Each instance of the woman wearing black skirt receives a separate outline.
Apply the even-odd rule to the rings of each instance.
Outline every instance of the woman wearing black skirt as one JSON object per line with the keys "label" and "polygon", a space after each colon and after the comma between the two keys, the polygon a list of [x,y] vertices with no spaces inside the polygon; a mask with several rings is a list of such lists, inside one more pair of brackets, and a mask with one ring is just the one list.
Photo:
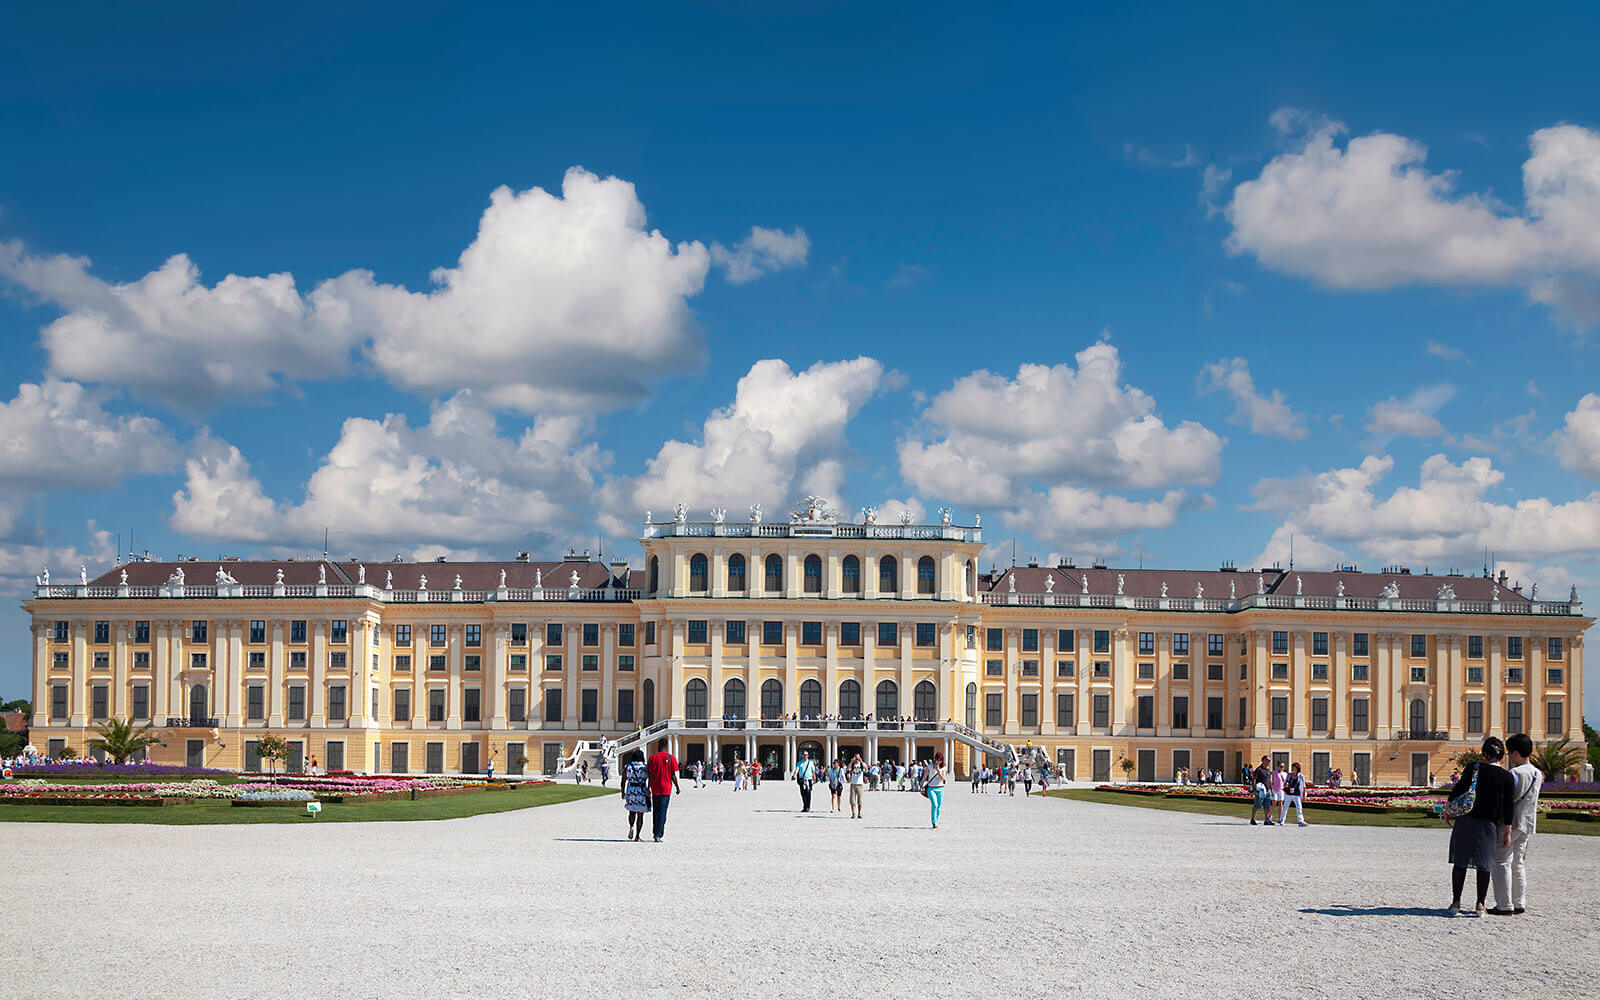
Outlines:
{"label": "woman wearing black skirt", "polygon": [[[1505,756],[1504,745],[1497,736],[1484,739],[1481,749],[1483,761],[1468,765],[1448,797],[1453,800],[1467,791],[1476,776],[1475,802],[1470,812],[1455,819],[1449,845],[1449,861],[1452,866],[1452,902],[1447,912],[1453,915],[1464,911],[1478,917],[1484,913],[1486,895],[1494,865],[1496,848],[1508,845],[1513,812],[1515,785],[1513,777],[1498,764]],[[1477,902],[1475,910],[1463,911],[1461,900],[1467,868],[1476,869]]]}

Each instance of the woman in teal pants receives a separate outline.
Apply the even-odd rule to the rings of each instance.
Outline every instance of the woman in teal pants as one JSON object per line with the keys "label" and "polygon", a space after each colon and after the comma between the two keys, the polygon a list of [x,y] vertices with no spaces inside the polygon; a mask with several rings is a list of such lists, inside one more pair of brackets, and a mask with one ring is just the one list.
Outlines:
{"label": "woman in teal pants", "polygon": [[930,802],[932,828],[937,829],[941,813],[945,784],[945,777],[943,772],[944,760],[941,754],[936,754],[933,760],[931,771],[925,786],[925,793]]}

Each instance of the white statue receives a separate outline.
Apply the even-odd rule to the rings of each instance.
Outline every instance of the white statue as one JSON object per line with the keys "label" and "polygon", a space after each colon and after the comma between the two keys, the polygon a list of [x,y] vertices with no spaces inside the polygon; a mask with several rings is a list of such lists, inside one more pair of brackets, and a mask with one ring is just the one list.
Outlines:
{"label": "white statue", "polygon": [[462,589],[462,577],[457,573],[454,578],[454,590],[459,591]]}
{"label": "white statue", "polygon": [[1118,573],[1117,578],[1117,588],[1116,592],[1118,596],[1124,595],[1124,576],[1122,573]]}
{"label": "white statue", "polygon": [[122,569],[120,576],[120,584],[123,586],[127,586],[128,582],[128,574],[126,569]]}
{"label": "white statue", "polygon": [[1437,594],[1437,599],[1443,601],[1456,600],[1456,594],[1451,585],[1445,584],[1439,587]]}
{"label": "white statue", "polygon": [[1343,597],[1345,594],[1345,584],[1342,578],[1337,581],[1337,586],[1336,593],[1338,597]]}
{"label": "white statue", "polygon": [[579,585],[579,572],[573,569],[570,579],[570,589],[577,590]]}
{"label": "white statue", "polygon": [[392,590],[392,570],[386,571],[385,590]]}
{"label": "white statue", "polygon": [[716,507],[711,510],[712,521],[717,524],[722,524],[725,520],[727,512],[725,508],[720,507]]}
{"label": "white statue", "polygon": [[1381,596],[1386,599],[1396,599],[1400,597],[1398,583],[1392,580],[1381,590]]}
{"label": "white statue", "polygon": [[319,564],[319,574],[318,585],[326,585],[326,564]]}
{"label": "white statue", "polygon": [[1009,586],[1009,590],[1012,594],[1016,592],[1016,578],[1014,570],[1012,573],[1008,575]]}
{"label": "white statue", "polygon": [[1499,601],[1499,588],[1496,582],[1492,587],[1491,601]]}
{"label": "white statue", "polygon": [[80,563],[80,585],[87,586],[87,573],[86,566]]}
{"label": "white statue", "polygon": [[1053,574],[1047,574],[1046,585],[1046,593],[1052,593],[1055,585]]}
{"label": "white statue", "polygon": [[685,502],[680,501],[676,504],[675,511],[675,520],[678,524],[682,524],[686,522],[688,514],[688,507]]}
{"label": "white statue", "polygon": [[1579,601],[1575,583],[1571,587],[1569,598],[1569,603],[1578,603]]}
{"label": "white statue", "polygon": [[502,567],[499,574],[499,580],[498,587],[504,590],[507,586],[507,571]]}
{"label": "white statue", "polygon": [[358,583],[364,585],[366,581],[366,572],[364,564],[358,567]]}
{"label": "white statue", "polygon": [[1297,575],[1296,580],[1296,596],[1301,596],[1303,593],[1303,580],[1301,576]]}
{"label": "white statue", "polygon": [[1256,594],[1265,594],[1264,575],[1258,573]]}
{"label": "white statue", "polygon": [[912,522],[913,516],[910,510],[906,509],[907,510],[902,510],[899,516],[900,523],[903,525],[910,525]]}
{"label": "white statue", "polygon": [[1530,593],[1530,600],[1537,599],[1538,593],[1538,584],[1536,581],[1532,586]]}
{"label": "white statue", "polygon": [[1204,589],[1203,584],[1197,582],[1196,587],[1196,592],[1195,596],[1197,600],[1203,598],[1204,594]]}
{"label": "white statue", "polygon": [[952,522],[952,513],[951,508],[947,506],[943,506],[938,511],[942,525],[949,526]]}
{"label": "white statue", "polygon": [[763,511],[761,503],[755,503],[750,505],[749,510],[749,517],[750,523],[761,523]]}
{"label": "white statue", "polygon": [[47,566],[43,568],[40,578],[41,585],[48,586],[50,581],[50,573]]}
{"label": "white statue", "polygon": [[427,576],[424,574],[419,577],[419,584],[418,591],[427,591]]}
{"label": "white statue", "polygon": [[1082,590],[1082,594],[1087,595],[1089,594],[1089,578],[1087,572],[1081,577]]}
{"label": "white statue", "polygon": [[981,527],[981,514],[974,514],[974,528],[978,528]]}
{"label": "white statue", "polygon": [[873,525],[877,523],[878,508],[870,505],[863,509],[863,523],[867,525]]}
{"label": "white statue", "polygon": [[536,567],[536,572],[535,589],[542,589],[542,570]]}
{"label": "white statue", "polygon": [[645,510],[644,523],[648,525],[653,523],[653,512],[650,510]]}
{"label": "white statue", "polygon": [[1168,585],[1166,581],[1163,581],[1161,585],[1161,597],[1164,599],[1168,597]]}
{"label": "white statue", "polygon": [[1236,599],[1236,581],[1231,579],[1230,578],[1229,585],[1230,583],[1229,592],[1230,600]]}
{"label": "white statue", "polygon": [[220,565],[219,566],[215,575],[215,581],[218,586],[225,585],[228,581],[228,575]]}
{"label": "white statue", "polygon": [[185,575],[181,566],[178,566],[167,582],[171,585],[175,585],[180,587],[185,585]]}
{"label": "white statue", "polygon": [[284,572],[282,568],[278,568],[276,572],[275,584],[281,587],[284,583]]}

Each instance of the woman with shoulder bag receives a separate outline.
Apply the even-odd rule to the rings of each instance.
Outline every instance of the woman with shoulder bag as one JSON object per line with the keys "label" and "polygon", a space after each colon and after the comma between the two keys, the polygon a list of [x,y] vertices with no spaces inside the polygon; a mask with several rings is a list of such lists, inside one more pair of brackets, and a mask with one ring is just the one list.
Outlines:
{"label": "woman with shoulder bag", "polygon": [[[1510,773],[1498,765],[1505,755],[1504,745],[1498,737],[1488,737],[1481,746],[1482,760],[1468,765],[1454,786],[1444,808],[1444,820],[1453,825],[1449,846],[1449,861],[1452,866],[1452,901],[1446,912],[1451,915],[1466,912],[1480,917],[1485,912],[1485,901],[1493,870],[1497,845],[1501,850],[1509,844],[1516,784]],[[1477,870],[1477,898],[1475,911],[1464,911],[1460,902],[1468,867]]]}
{"label": "woman with shoulder bag", "polygon": [[1292,804],[1296,812],[1298,827],[1305,827],[1309,825],[1304,820],[1302,802],[1306,785],[1300,764],[1296,762],[1292,766],[1292,771],[1285,783],[1285,796],[1280,811],[1278,822],[1280,827],[1285,826],[1290,805]]}
{"label": "woman with shoulder bag", "polygon": [[929,800],[932,825],[932,829],[937,829],[942,809],[942,804],[945,787],[944,764],[944,759],[942,755],[936,753],[933,759],[924,793]]}

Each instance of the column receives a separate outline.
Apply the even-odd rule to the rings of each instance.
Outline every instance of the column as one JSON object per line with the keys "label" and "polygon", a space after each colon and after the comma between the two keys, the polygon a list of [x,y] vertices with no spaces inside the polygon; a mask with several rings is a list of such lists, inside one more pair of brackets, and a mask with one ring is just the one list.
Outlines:
{"label": "column", "polygon": [[91,627],[89,622],[81,621],[70,622],[72,649],[71,676],[72,684],[69,700],[70,726],[81,728],[87,725],[88,696],[86,630]]}
{"label": "column", "polygon": [[111,718],[123,718],[131,715],[130,698],[128,687],[129,654],[127,643],[131,622],[124,620],[113,620],[110,625],[113,630],[111,655],[113,672],[111,685],[108,694],[108,713]]}
{"label": "column", "polygon": [[1131,735],[1134,730],[1136,704],[1133,698],[1132,671],[1128,646],[1130,633],[1125,625],[1114,632],[1112,669],[1113,681],[1112,716],[1113,732],[1118,735]]}
{"label": "column", "polygon": [[[824,623],[824,652],[825,656],[823,684],[822,714],[827,715],[837,714],[838,708],[838,643],[840,626],[838,622],[831,620]],[[863,572],[865,576],[865,566]]]}
{"label": "column", "polygon": [[1155,722],[1157,736],[1170,736],[1172,732],[1171,698],[1173,691],[1170,675],[1172,661],[1168,653],[1170,645],[1170,636],[1158,636],[1155,658],[1155,672],[1157,683],[1155,694],[1156,704]]}
{"label": "column", "polygon": [[[713,719],[721,719],[724,712],[722,694],[724,679],[723,649],[725,642],[725,621],[721,623],[708,622],[708,632],[710,640],[710,650],[708,670],[708,715]],[[746,623],[747,648],[753,651],[759,640],[759,635],[750,636],[750,628],[753,623],[759,631],[760,622]],[[753,677],[757,676],[757,670],[751,669],[746,676]]]}
{"label": "column", "polygon": [[1570,637],[1568,645],[1568,695],[1569,706],[1566,719],[1569,732],[1581,746],[1583,742],[1582,723],[1582,714],[1583,696],[1582,692],[1583,674],[1582,652],[1585,637],[1582,632]]}
{"label": "column", "polygon": [[[563,628],[564,647],[565,703],[563,727],[567,729],[578,729],[582,728],[581,715],[581,622],[567,622]],[[683,560],[674,559],[674,566],[682,564]],[[686,564],[680,567],[686,575]]]}
{"label": "column", "polygon": [[1372,656],[1371,701],[1369,708],[1375,739],[1386,740],[1391,739],[1392,688],[1390,650],[1384,633],[1373,633],[1369,638]]}
{"label": "column", "polygon": [[[1205,663],[1199,651],[1204,648],[1198,644],[1203,635],[1196,633],[1190,635],[1190,641],[1188,658],[1191,681],[1189,719],[1191,733],[1204,733],[1206,728]],[[1204,760],[1196,760],[1196,766],[1203,766]]]}
{"label": "column", "polygon": [[1503,687],[1501,650],[1502,639],[1498,636],[1488,634],[1485,638],[1486,676],[1486,697],[1485,724],[1487,733],[1496,734],[1502,733],[1504,713],[1503,702],[1504,698]]}
{"label": "column", "polygon": [[[1075,732],[1082,737],[1090,734],[1092,719],[1091,680],[1092,668],[1092,633],[1081,633],[1074,636],[1075,662],[1074,674],[1077,682],[1077,692],[1075,702]],[[1091,639],[1090,643],[1083,642],[1085,638]],[[1084,649],[1086,645],[1090,646],[1089,650]]]}
{"label": "column", "polygon": [[1255,739],[1264,739],[1268,737],[1270,719],[1268,708],[1267,682],[1270,675],[1270,669],[1267,645],[1271,629],[1259,628],[1254,633],[1254,646],[1247,672],[1248,683],[1252,689],[1252,732]]}
{"label": "column", "polygon": [[1448,725],[1443,727],[1449,731],[1451,740],[1459,740],[1463,738],[1465,709],[1464,699],[1465,693],[1465,676],[1462,659],[1462,639],[1460,635],[1452,635],[1445,638],[1448,645],[1446,661]]}
{"label": "column", "polygon": [[280,619],[271,621],[271,644],[268,652],[269,660],[269,680],[265,694],[265,712],[268,728],[279,728],[283,727],[284,697],[284,678],[286,663],[286,651],[284,647],[284,622]]}
{"label": "column", "polygon": [[897,680],[898,690],[898,715],[902,717],[911,716],[914,703],[913,655],[915,631],[915,622],[909,631],[902,629],[900,637],[899,675]]}
{"label": "column", "polygon": [[1390,652],[1389,658],[1391,667],[1389,700],[1392,732],[1397,733],[1405,731],[1409,725],[1407,714],[1408,709],[1405,688],[1409,681],[1408,669],[1403,656],[1405,639],[1400,633],[1385,633],[1385,640]]}
{"label": "column", "polygon": [[1311,637],[1308,631],[1298,630],[1291,634],[1292,670],[1293,686],[1290,698],[1292,712],[1291,723],[1291,734],[1293,739],[1302,740],[1307,738],[1310,688],[1309,680],[1308,647]]}
{"label": "column", "polygon": [[493,730],[505,730],[508,724],[506,687],[507,679],[508,637],[509,624],[493,620],[490,624],[493,631],[492,654],[488,670],[489,682],[484,696],[489,699],[489,704],[485,706],[485,713]]}
{"label": "column", "polygon": [[[683,706],[685,675],[683,664],[684,624],[680,621],[668,621],[663,623],[663,630],[667,633],[664,637],[658,633],[658,639],[663,639],[668,649],[669,679],[666,690],[658,693],[662,709],[659,718],[683,718]],[[720,697],[712,691],[708,700],[713,705],[720,705]],[[720,713],[715,713],[714,718],[720,718]]]}
{"label": "column", "polygon": [[246,621],[233,620],[228,623],[229,629],[226,651],[225,682],[222,689],[226,691],[226,715],[220,720],[224,726],[235,728],[241,727],[243,714],[242,703],[243,698],[242,681],[245,666],[242,645],[242,629],[248,626]]}
{"label": "column", "polygon": [[462,686],[464,662],[464,628],[458,624],[452,623],[447,626],[447,679],[446,730],[460,730],[462,726]]}
{"label": "column", "polygon": [[170,626],[168,621],[155,620],[151,622],[152,634],[152,676],[151,690],[152,719],[162,726],[171,712],[170,694],[171,690],[171,679],[175,671],[171,662],[169,636]]}
{"label": "column", "polygon": [[876,622],[864,622],[862,634],[863,667],[861,672],[860,681],[862,687],[860,716],[864,717],[872,713],[875,703],[877,627]]}
{"label": "column", "polygon": [[[793,627],[786,628],[785,652],[783,679],[783,700],[780,707],[780,714],[787,714],[788,707],[797,705],[799,624],[791,623]],[[759,716],[760,692],[760,677],[752,672],[749,678],[749,687],[747,696],[757,706],[757,710],[751,714]],[[823,607],[813,606],[810,613],[821,615]],[[787,764],[792,765],[792,758]]]}
{"label": "column", "polygon": [[[1333,647],[1329,669],[1331,676],[1333,695],[1330,702],[1330,727],[1334,739],[1343,740],[1350,738],[1349,720],[1350,714],[1350,689],[1349,667],[1346,644],[1346,633],[1341,631],[1332,634]],[[1369,703],[1369,726],[1371,708]]]}
{"label": "column", "polygon": [[170,649],[169,660],[171,667],[168,679],[171,706],[170,716],[184,718],[188,713],[183,675],[188,666],[183,657],[183,640],[184,630],[188,627],[186,621],[168,621],[168,644]]}
{"label": "column", "polygon": [[[1526,703],[1524,710],[1526,731],[1536,744],[1548,739],[1559,738],[1562,734],[1550,734],[1545,732],[1546,716],[1544,705],[1545,670],[1544,651],[1536,637],[1530,636],[1525,639],[1525,661],[1527,665],[1525,676]],[[1573,711],[1573,706],[1569,703],[1564,710],[1569,713]]]}
{"label": "column", "polygon": [[[349,710],[349,726],[353,729],[365,729],[370,721],[375,722],[371,693],[373,676],[370,665],[374,647],[372,639],[377,633],[378,623],[369,619],[363,618],[351,622],[351,643],[349,669],[350,680],[347,695],[347,706]],[[363,746],[362,753],[370,753],[370,746]],[[347,754],[356,747],[347,744]]]}
{"label": "column", "polygon": [[615,715],[615,691],[617,680],[615,669],[616,629],[615,623],[601,623],[600,679],[600,723],[602,730],[608,731],[616,728]]}
{"label": "column", "polygon": [[49,725],[50,688],[48,674],[50,663],[50,654],[48,646],[48,638],[51,624],[35,619],[32,624],[34,639],[32,686],[34,712],[29,724],[32,729],[41,729]]}
{"label": "column", "polygon": [[[1018,731],[1017,723],[1020,717],[1019,701],[1020,689],[1020,668],[1018,660],[1020,645],[1020,633],[1018,629],[1007,627],[1004,632],[1005,660],[1003,669],[1004,697],[1005,708],[1002,723],[1001,732],[1009,735]],[[985,707],[980,703],[980,713]]]}

